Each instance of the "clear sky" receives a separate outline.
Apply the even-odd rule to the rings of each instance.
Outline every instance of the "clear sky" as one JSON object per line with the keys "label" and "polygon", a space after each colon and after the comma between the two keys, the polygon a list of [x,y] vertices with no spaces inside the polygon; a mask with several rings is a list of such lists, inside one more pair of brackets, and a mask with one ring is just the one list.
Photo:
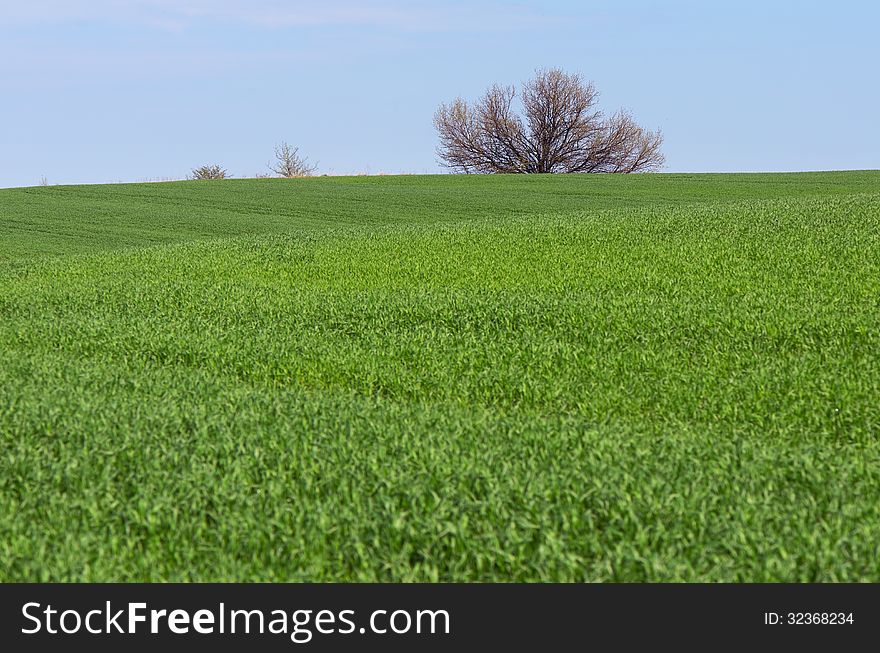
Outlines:
{"label": "clear sky", "polygon": [[644,126],[664,130],[668,171],[758,171],[880,168],[880,3],[875,0],[645,1],[454,0],[445,2],[348,0],[0,0],[0,186],[36,185],[44,175],[50,183],[112,182],[185,176],[197,164],[218,162],[238,177],[264,172],[276,141],[297,143],[325,174],[438,172],[432,116],[438,104],[459,95],[474,99],[492,82],[519,83],[541,66],[581,72],[598,85],[603,109],[629,108]]}

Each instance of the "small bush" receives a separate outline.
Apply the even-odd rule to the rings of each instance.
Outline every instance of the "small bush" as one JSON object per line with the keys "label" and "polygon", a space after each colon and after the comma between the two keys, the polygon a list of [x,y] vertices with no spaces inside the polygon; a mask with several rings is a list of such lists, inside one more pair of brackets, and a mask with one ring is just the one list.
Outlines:
{"label": "small bush", "polygon": [[227,171],[218,165],[203,165],[192,170],[191,179],[196,180],[207,180],[226,179],[228,176]]}
{"label": "small bush", "polygon": [[308,159],[299,154],[299,148],[291,146],[284,141],[280,145],[276,146],[275,151],[276,162],[268,164],[269,169],[282,178],[294,178],[311,176],[317,168],[317,165],[309,163]]}

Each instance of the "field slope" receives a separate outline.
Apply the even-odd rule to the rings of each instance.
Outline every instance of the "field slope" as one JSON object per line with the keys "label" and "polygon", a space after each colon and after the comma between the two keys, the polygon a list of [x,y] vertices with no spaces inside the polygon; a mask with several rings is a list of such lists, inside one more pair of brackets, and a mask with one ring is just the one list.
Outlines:
{"label": "field slope", "polygon": [[771,175],[683,175],[536,177],[419,176],[32,188],[0,191],[0,581],[147,580],[880,581],[880,172]]}

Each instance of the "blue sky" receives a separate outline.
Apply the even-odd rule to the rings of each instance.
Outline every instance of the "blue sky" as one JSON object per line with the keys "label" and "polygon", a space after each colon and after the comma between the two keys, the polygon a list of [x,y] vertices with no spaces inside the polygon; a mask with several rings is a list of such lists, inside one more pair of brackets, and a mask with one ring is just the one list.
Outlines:
{"label": "blue sky", "polygon": [[463,1],[132,0],[0,0],[0,186],[36,185],[44,175],[50,183],[112,182],[185,176],[194,165],[217,161],[238,177],[264,172],[276,141],[296,143],[326,174],[438,172],[432,116],[437,105],[458,95],[474,99],[492,82],[519,83],[541,66],[580,72],[597,84],[604,109],[627,107],[645,127],[663,129],[668,171],[757,171],[880,168],[880,3],[869,1],[812,2],[808,0],[623,2]]}

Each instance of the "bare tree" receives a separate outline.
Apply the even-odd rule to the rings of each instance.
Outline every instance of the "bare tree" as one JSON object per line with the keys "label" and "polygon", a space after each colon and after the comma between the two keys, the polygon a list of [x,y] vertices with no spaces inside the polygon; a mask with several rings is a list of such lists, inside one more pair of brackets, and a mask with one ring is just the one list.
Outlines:
{"label": "bare tree", "polygon": [[283,142],[275,148],[275,152],[276,162],[268,164],[269,169],[279,176],[285,178],[307,177],[312,175],[317,168],[317,164],[313,165],[309,163],[307,158],[300,156],[298,147],[291,147],[287,142]]}
{"label": "bare tree", "polygon": [[192,170],[191,179],[196,180],[209,180],[226,179],[228,176],[227,171],[218,165],[203,165]]}
{"label": "bare tree", "polygon": [[522,116],[512,108],[517,95],[515,87],[491,86],[481,100],[471,105],[459,98],[448,105],[442,104],[433,118],[441,141],[437,152],[446,167],[465,173],[629,173],[659,170],[665,160],[660,150],[663,139],[660,132],[647,131],[636,123],[629,113],[621,111],[607,117],[596,107],[597,93],[592,83],[583,81],[578,74],[567,74],[557,69],[537,71],[536,76],[524,85],[521,95]]}

